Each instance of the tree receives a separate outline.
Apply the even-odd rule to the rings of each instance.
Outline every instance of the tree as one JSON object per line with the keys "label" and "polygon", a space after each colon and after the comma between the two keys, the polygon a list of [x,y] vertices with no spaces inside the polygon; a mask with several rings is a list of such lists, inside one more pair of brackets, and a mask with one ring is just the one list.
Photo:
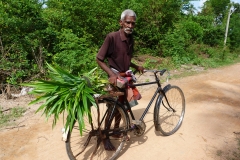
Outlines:
{"label": "tree", "polygon": [[15,83],[23,80],[28,77],[33,73],[37,71],[43,72],[43,67],[42,65],[44,60],[43,56],[44,52],[43,46],[42,35],[44,34],[43,30],[47,27],[47,23],[43,19],[41,15],[42,5],[36,0],[26,1],[15,1],[7,0],[0,3],[0,11],[2,14],[0,22],[1,50],[1,59],[0,74],[5,82],[8,78],[8,82]]}
{"label": "tree", "polygon": [[227,7],[230,2],[230,0],[207,0],[204,4],[202,11],[202,12],[204,15],[208,15],[213,14],[214,16],[215,23],[216,25],[220,24],[220,26],[223,22],[224,17],[227,15]]}
{"label": "tree", "polygon": [[160,56],[161,52],[161,47],[162,49],[160,42],[164,37],[164,36],[170,29],[174,28],[174,23],[180,19],[181,15],[182,1],[180,0],[167,0],[169,1],[163,0],[156,1],[154,0],[146,0],[144,1],[139,1],[143,4],[141,5],[137,5],[141,7],[135,9],[138,15],[137,21],[137,25],[135,34],[136,44],[136,50],[140,52],[145,52],[144,49],[148,48],[152,52],[151,54]]}
{"label": "tree", "polygon": [[240,48],[240,20],[239,22],[240,16],[240,4],[238,3],[234,3],[236,4],[233,4],[235,9],[234,13],[231,16],[231,20],[229,26],[229,33],[230,45],[230,49],[234,50],[235,49]]}
{"label": "tree", "polygon": [[[44,75],[45,71],[44,62],[55,63],[75,74],[80,71],[87,71],[95,66],[95,56],[108,33],[119,30],[119,21],[121,12],[128,8],[133,9],[137,15],[137,22],[136,29],[134,33],[135,39],[135,50],[136,54],[149,54],[159,56],[169,56],[175,58],[175,61],[179,60],[184,63],[189,61],[189,57],[188,48],[197,43],[215,47],[222,45],[225,29],[226,11],[229,0],[208,0],[205,2],[201,13],[193,14],[194,8],[188,1],[176,0],[107,0],[99,0],[95,1],[89,0],[24,0],[18,1],[6,0],[0,2],[0,69],[0,77],[2,82],[6,82],[17,83],[26,80],[39,73]],[[231,18],[228,44],[233,51],[239,47],[239,10],[238,8]],[[239,8],[239,3],[234,5]]]}
{"label": "tree", "polygon": [[227,8],[226,8],[230,2],[230,0],[209,0],[211,4],[211,5],[213,8],[213,12],[214,12],[216,16],[220,16],[222,13],[223,17],[226,13]]}

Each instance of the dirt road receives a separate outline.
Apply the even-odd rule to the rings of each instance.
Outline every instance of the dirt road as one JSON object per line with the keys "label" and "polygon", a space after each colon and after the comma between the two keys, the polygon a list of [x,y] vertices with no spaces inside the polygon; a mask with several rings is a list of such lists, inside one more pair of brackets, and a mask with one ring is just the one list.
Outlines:
{"label": "dirt road", "polygon": [[[232,157],[237,146],[235,137],[240,133],[240,63],[231,66],[205,71],[200,74],[176,80],[170,80],[169,83],[177,85],[181,87],[185,95],[186,101],[186,112],[182,126],[174,135],[166,137],[160,135],[154,128],[153,121],[153,106],[144,120],[147,126],[145,134],[141,137],[132,137],[128,143],[128,150],[124,151],[118,159],[144,160],[147,159],[156,160],[160,159],[165,160],[207,160],[224,159]],[[68,158],[65,149],[65,143],[61,141],[61,135],[62,122],[61,120],[52,131],[51,125],[51,121],[46,122],[44,117],[34,113],[38,106],[31,106],[25,116],[18,121],[20,128],[4,129],[0,130],[0,160],[67,160]],[[139,118],[152,94],[154,87],[142,89],[143,99],[139,101],[139,105],[134,108],[134,112]],[[8,101],[1,99],[0,106],[9,106],[13,107],[20,106],[26,106],[30,99],[26,97]]]}

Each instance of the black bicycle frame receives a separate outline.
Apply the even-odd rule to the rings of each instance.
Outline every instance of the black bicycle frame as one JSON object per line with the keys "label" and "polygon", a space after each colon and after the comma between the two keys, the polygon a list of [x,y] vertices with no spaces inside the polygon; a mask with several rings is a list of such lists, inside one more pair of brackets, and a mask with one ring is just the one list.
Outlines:
{"label": "black bicycle frame", "polygon": [[[150,101],[148,105],[144,111],[140,119],[138,120],[143,121],[144,118],[151,106],[157,95],[158,94],[162,94],[166,99],[166,101],[170,109],[171,108],[175,113],[175,110],[171,107],[167,98],[163,89],[162,89],[160,81],[157,75],[156,76],[157,72],[154,72],[155,80],[156,81],[150,82],[142,83],[127,85],[130,87],[142,86],[144,85],[157,84],[158,86],[158,87]],[[130,113],[132,119],[135,120],[135,118],[132,111],[127,99],[126,94],[126,90],[124,94],[126,104],[127,104],[128,109]],[[165,71],[167,70],[163,71],[164,72],[160,74],[162,75]],[[165,104],[164,107],[166,108]]]}
{"label": "black bicycle frame", "polygon": [[[158,84],[158,87],[150,101],[148,105],[144,111],[140,119],[142,121],[150,108],[157,95],[158,94],[162,92],[161,83],[160,85],[158,78],[156,81],[152,82],[141,83],[137,84],[129,85],[131,87],[141,86],[153,84]],[[129,104],[126,96],[123,97],[125,97],[125,101],[129,111],[132,119],[135,120],[135,118],[131,109],[131,108]],[[126,95],[125,93],[124,95]]]}
{"label": "black bicycle frame", "polygon": [[[162,94],[166,99],[166,101],[169,107],[170,108],[174,111],[175,111],[170,105],[163,89],[162,90],[161,84],[156,72],[155,73],[154,71],[155,81],[151,82],[140,83],[136,84],[128,84],[128,86],[132,88],[132,87],[148,85],[153,84],[157,84],[158,86],[158,87],[155,92],[148,105],[144,111],[140,119],[138,120],[142,121],[143,121],[143,120],[151,106],[153,102],[158,94]],[[124,101],[127,106],[128,111],[129,110],[132,120],[135,120],[135,118],[130,106],[130,105],[127,99],[126,93],[126,89],[122,89],[122,92],[124,92]],[[113,108],[111,111],[110,115],[110,119],[114,118],[113,117],[113,113],[116,107],[116,105],[117,101],[116,100]],[[107,123],[111,123],[110,121]]]}

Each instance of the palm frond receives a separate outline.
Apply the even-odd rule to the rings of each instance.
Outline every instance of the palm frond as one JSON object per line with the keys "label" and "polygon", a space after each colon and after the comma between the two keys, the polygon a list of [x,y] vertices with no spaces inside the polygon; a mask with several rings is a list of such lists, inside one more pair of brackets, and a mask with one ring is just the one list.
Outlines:
{"label": "palm frond", "polygon": [[47,63],[48,71],[48,80],[43,80],[41,79],[22,85],[32,87],[35,89],[30,93],[39,96],[28,104],[35,104],[39,102],[43,102],[43,104],[38,108],[36,112],[43,111],[43,113],[47,119],[52,116],[54,117],[52,126],[54,127],[59,119],[59,115],[66,111],[67,115],[65,124],[65,128],[69,128],[72,132],[72,128],[75,121],[78,121],[80,128],[80,134],[82,134],[82,130],[85,126],[83,119],[86,115],[91,124],[91,116],[90,107],[96,107],[96,103],[93,97],[95,93],[101,94],[105,93],[104,88],[105,84],[109,82],[105,79],[101,78],[101,74],[98,73],[98,69],[96,67],[87,73],[82,73],[77,76],[71,74],[57,65],[53,66]]}

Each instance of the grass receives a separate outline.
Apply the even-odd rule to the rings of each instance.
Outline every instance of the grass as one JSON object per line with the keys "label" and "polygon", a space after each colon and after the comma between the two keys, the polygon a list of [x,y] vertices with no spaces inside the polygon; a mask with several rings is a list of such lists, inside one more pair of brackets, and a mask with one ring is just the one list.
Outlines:
{"label": "grass", "polygon": [[221,150],[217,150],[216,154],[220,159],[227,160],[239,160],[240,158],[240,137],[238,137],[237,139],[236,137],[236,142],[237,144],[235,149],[230,151],[227,151],[225,152]]}
{"label": "grass", "polygon": [[237,143],[237,147],[236,151],[233,151],[232,156],[232,158],[231,156],[229,160],[239,160],[240,158],[240,137],[238,138],[236,138]]}
{"label": "grass", "polygon": [[186,72],[188,71],[183,71],[182,73],[178,74],[171,74],[171,79],[177,79],[190,76],[196,75],[200,73],[203,73],[205,71],[200,72],[196,71],[190,71]]}
{"label": "grass", "polygon": [[[209,59],[204,62],[205,63],[207,63],[204,65],[199,65],[205,68],[203,69],[205,70],[213,68],[218,68],[226,66],[229,66],[240,62],[240,56],[238,56],[233,59],[224,61],[217,61],[219,62],[212,60],[214,59]],[[205,71],[200,72],[196,71],[191,71],[191,68],[185,68],[183,72],[179,74],[171,76],[173,77],[171,78],[179,78],[183,77],[192,76],[203,72]],[[205,65],[207,64],[208,62],[208,65]]]}
{"label": "grass", "polygon": [[169,70],[170,71],[176,70],[180,70],[177,75],[173,72],[171,72],[171,79],[176,79],[189,76],[195,75],[202,72],[192,70],[193,65],[196,69],[197,67],[204,68],[204,70],[210,69],[213,68],[217,68],[227,66],[238,63],[240,62],[240,54],[234,53],[230,53],[226,54],[224,60],[219,57],[220,52],[215,54],[215,52],[214,51],[215,57],[204,58],[202,57],[197,57],[194,59],[188,62],[183,65],[179,64],[179,65],[174,64],[172,58],[166,57],[165,58],[161,57],[154,57],[149,55],[139,56],[135,58],[132,60],[134,64],[140,65],[147,69],[158,69],[160,70],[165,68]]}
{"label": "grass", "polygon": [[23,112],[24,114],[26,110],[26,108],[22,107],[15,107],[13,108],[12,108],[8,111],[3,111],[2,107],[1,109],[0,107],[0,128],[11,125],[13,125],[15,120],[23,116]]}

